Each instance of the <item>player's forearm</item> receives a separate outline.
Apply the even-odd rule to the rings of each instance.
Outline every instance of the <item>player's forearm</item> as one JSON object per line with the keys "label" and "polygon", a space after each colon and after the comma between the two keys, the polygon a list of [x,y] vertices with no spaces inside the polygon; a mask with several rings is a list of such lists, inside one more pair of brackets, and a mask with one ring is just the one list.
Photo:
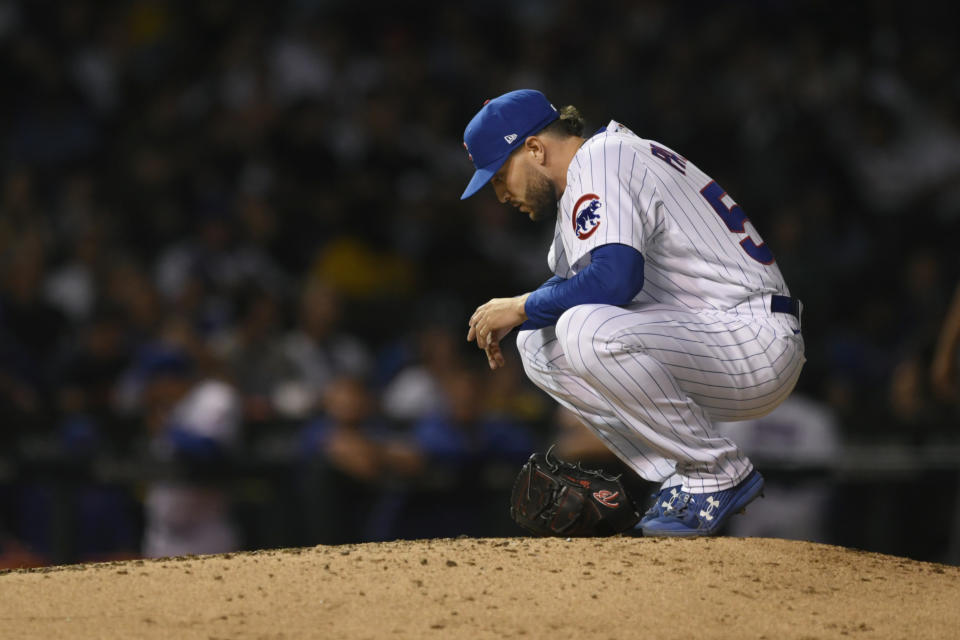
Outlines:
{"label": "player's forearm", "polygon": [[611,244],[599,247],[591,253],[592,263],[574,277],[547,286],[551,281],[530,294],[526,301],[525,312],[528,319],[520,329],[536,329],[554,325],[564,311],[575,306],[586,304],[607,304],[619,306],[629,303],[643,287],[644,260],[639,252],[627,245]]}
{"label": "player's forearm", "polygon": [[529,318],[526,312],[526,303],[530,296],[532,292],[529,292],[516,297],[515,299],[517,306],[517,311],[518,315],[522,318],[522,322],[526,322]]}
{"label": "player's forearm", "polygon": [[529,318],[527,311],[526,304],[530,296],[555,286],[566,281],[563,277],[556,275],[552,276],[533,292],[529,292],[523,295],[523,313],[524,321],[519,327],[520,331],[539,328],[550,325],[540,325],[540,319],[533,321]]}

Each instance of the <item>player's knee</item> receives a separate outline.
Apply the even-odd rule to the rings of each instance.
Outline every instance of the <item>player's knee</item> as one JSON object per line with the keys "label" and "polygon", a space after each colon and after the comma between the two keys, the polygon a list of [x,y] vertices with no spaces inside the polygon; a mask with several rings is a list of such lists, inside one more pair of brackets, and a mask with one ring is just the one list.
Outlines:
{"label": "player's knee", "polygon": [[563,312],[559,318],[555,326],[556,336],[562,351],[566,354],[570,354],[569,345],[569,341],[568,337],[572,335],[576,335],[577,331],[573,325],[573,318],[576,312],[577,307],[573,307]]}
{"label": "player's knee", "polygon": [[547,330],[527,330],[519,332],[517,339],[517,348],[521,363],[527,377],[539,387],[544,388],[544,384],[548,383],[551,375],[550,366],[546,361],[549,356],[549,350],[544,348],[546,344],[553,342],[552,329]]}
{"label": "player's knee", "polygon": [[535,342],[535,334],[536,330],[525,330],[518,332],[516,342],[518,352],[521,359],[524,363],[528,362],[532,356],[531,342]]}
{"label": "player's knee", "polygon": [[598,313],[605,305],[588,304],[573,307],[565,311],[558,320],[556,327],[557,338],[570,363],[575,367],[580,363],[580,356],[583,352],[585,344],[589,345],[596,338],[596,332],[593,326],[598,318]]}

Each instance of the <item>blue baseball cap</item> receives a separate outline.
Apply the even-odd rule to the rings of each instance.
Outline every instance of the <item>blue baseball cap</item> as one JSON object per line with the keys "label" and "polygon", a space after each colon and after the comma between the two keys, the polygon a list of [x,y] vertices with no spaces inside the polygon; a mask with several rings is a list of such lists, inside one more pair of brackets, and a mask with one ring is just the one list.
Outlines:
{"label": "blue baseball cap", "polygon": [[559,118],[559,112],[540,91],[526,89],[513,91],[487,101],[466,127],[464,134],[464,145],[476,170],[460,199],[467,199],[481,189],[502,166],[513,151],[522,145],[526,138]]}

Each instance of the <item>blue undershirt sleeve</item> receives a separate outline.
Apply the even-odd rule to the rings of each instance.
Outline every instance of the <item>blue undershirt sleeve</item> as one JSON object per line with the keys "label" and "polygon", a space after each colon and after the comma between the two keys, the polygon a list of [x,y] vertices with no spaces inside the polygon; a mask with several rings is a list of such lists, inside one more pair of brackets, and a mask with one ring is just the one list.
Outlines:
{"label": "blue undershirt sleeve", "polygon": [[529,295],[525,304],[525,311],[529,319],[520,326],[520,330],[537,329],[554,325],[564,311],[580,304],[607,304],[619,306],[627,304],[642,290],[644,279],[644,260],[642,254],[631,246],[620,244],[606,244],[591,250],[591,263],[572,278],[564,279],[554,276]]}
{"label": "blue undershirt sleeve", "polygon": [[[543,292],[543,291],[566,281],[566,279],[556,275],[554,275],[542,284],[538,289],[531,293],[531,297],[538,292]],[[538,326],[530,320],[529,311],[529,296],[527,302],[525,305],[525,310],[528,314],[528,319],[518,327],[519,332],[524,330],[542,328]],[[543,325],[547,327],[551,325]]]}

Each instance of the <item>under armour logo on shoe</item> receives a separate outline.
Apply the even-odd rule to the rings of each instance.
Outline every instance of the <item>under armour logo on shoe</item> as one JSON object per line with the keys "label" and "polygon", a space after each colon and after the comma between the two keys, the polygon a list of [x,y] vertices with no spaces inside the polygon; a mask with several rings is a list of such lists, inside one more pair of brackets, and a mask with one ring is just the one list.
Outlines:
{"label": "under armour logo on shoe", "polygon": [[670,498],[666,500],[661,503],[661,507],[663,507],[665,514],[675,508],[674,505],[675,502],[681,494],[681,491],[677,488],[672,488],[670,494]]}
{"label": "under armour logo on shoe", "polygon": [[711,511],[718,509],[720,505],[720,501],[708,495],[706,499],[707,507],[699,512],[699,517],[706,519],[708,522],[713,520],[714,516]]}
{"label": "under armour logo on shoe", "polygon": [[515,133],[504,136],[505,141],[509,144],[511,144],[518,138],[517,134],[516,135]]}

